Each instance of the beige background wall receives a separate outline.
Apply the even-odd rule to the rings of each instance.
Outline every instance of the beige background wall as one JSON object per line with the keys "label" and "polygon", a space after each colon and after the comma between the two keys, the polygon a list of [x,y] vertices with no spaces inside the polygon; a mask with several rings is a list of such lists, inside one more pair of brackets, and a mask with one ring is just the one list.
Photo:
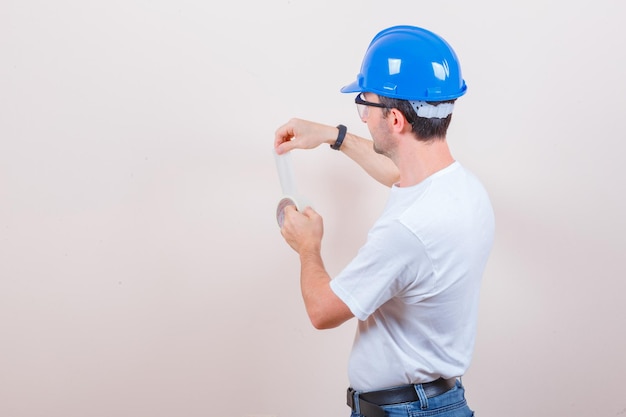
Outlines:
{"label": "beige background wall", "polygon": [[[621,385],[626,371],[625,236],[624,169],[626,96],[623,2],[618,0],[531,2],[269,0],[218,3],[186,0],[39,1],[3,0],[0,4],[0,415],[6,417],[153,417],[345,416],[346,363],[356,323],[322,333],[311,328],[300,301],[297,258],[280,237],[273,213],[281,193],[272,154],[273,130],[293,115],[348,127],[366,136],[350,96],[337,91],[356,76],[366,46],[377,31],[393,24],[419,24],[447,37],[459,54],[469,89],[457,106],[449,137],[455,157],[481,177],[490,192],[497,215],[497,241],[485,276],[475,360],[465,379],[472,407],[482,416],[581,416],[612,417],[626,415],[626,396]],[[330,274],[336,274],[358,248],[385,202],[386,192],[340,154],[325,148],[293,154],[298,186],[325,218],[324,254]]]}

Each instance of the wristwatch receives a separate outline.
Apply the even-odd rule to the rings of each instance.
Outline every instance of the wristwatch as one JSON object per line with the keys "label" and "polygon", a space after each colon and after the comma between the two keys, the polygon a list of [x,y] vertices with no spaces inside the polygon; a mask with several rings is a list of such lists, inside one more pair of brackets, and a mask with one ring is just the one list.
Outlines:
{"label": "wristwatch", "polygon": [[347,132],[347,127],[341,124],[340,124],[336,126],[339,130],[337,138],[334,144],[331,144],[330,147],[335,150],[340,150],[340,148]]}

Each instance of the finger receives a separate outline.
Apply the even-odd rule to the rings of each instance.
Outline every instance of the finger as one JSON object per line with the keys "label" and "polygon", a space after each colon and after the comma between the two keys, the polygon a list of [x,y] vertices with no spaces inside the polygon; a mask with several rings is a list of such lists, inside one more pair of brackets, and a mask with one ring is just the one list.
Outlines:
{"label": "finger", "polygon": [[311,206],[307,206],[302,210],[302,214],[306,215],[308,217],[316,216],[318,215],[316,211]]}
{"label": "finger", "polygon": [[311,207],[310,206],[306,206],[302,211],[302,214],[308,218],[311,219],[317,217],[319,217],[319,214]]}
{"label": "finger", "polygon": [[278,155],[281,155],[286,153],[294,149],[295,147],[294,142],[290,140],[278,144],[277,146],[275,143],[275,150]]}
{"label": "finger", "polygon": [[294,212],[297,212],[297,207],[294,205],[290,204],[290,205],[285,206],[283,210],[283,218],[284,218],[283,222],[283,226],[284,228],[287,224],[293,222],[292,217]]}
{"label": "finger", "polygon": [[295,135],[293,131],[293,127],[288,122],[278,128],[275,132],[275,136],[274,143],[275,147],[285,142],[289,142]]}
{"label": "finger", "polygon": [[288,204],[290,205],[285,206],[284,210],[285,214],[286,214],[292,211],[297,211],[297,207],[293,204]]}

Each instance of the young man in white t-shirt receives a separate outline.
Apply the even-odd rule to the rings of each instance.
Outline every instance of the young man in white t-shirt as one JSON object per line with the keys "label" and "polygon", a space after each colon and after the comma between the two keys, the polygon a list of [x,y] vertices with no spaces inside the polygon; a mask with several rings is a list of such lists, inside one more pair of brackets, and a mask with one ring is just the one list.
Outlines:
{"label": "young man in white t-shirt", "polygon": [[493,243],[494,221],[490,200],[480,181],[453,158],[446,137],[455,100],[466,92],[466,88],[455,53],[442,38],[424,29],[410,26],[396,26],[382,31],[371,41],[356,81],[341,90],[347,93],[358,93],[355,100],[361,118],[367,125],[372,137],[371,141],[349,133],[343,124],[335,127],[294,118],[276,130],[275,151],[282,154],[296,148],[310,149],[326,143],[350,157],[375,179],[391,187],[387,207],[369,232],[367,240],[351,262],[332,280],[325,269],[321,256],[323,225],[321,216],[309,207],[300,212],[293,206],[285,208],[281,232],[286,241],[300,255],[302,296],[312,324],[319,329],[333,328],[356,316],[358,320],[357,336],[350,356],[348,401],[353,417],[416,416],[469,416],[473,415],[464,398],[464,388],[459,379],[468,368],[473,352],[481,278]]}

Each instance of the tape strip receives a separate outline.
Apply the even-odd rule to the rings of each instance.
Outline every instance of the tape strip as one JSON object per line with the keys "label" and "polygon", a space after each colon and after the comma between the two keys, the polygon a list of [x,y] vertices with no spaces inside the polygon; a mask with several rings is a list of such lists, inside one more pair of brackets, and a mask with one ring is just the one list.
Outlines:
{"label": "tape strip", "polygon": [[278,173],[282,191],[283,195],[297,195],[296,188],[293,172],[291,157],[290,152],[279,155],[274,151],[274,154]]}

